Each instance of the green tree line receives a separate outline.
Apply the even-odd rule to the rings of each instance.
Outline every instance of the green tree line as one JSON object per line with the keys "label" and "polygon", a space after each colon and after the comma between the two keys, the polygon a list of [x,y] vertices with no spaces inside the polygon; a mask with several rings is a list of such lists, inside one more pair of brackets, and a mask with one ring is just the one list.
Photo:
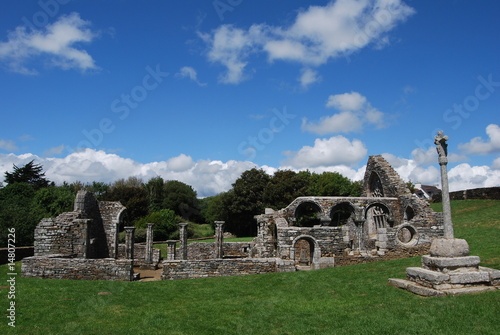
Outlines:
{"label": "green tree line", "polygon": [[112,183],[95,182],[84,184],[80,182],[66,183],[56,185],[45,177],[42,166],[32,161],[21,167],[13,166],[13,171],[5,173],[5,187],[0,188],[0,243],[5,247],[7,243],[7,228],[16,228],[16,246],[32,245],[34,240],[34,230],[38,222],[44,217],[54,217],[64,212],[72,211],[76,193],[80,190],[92,191],[98,200],[109,201],[120,201],[127,209],[125,216],[125,225],[136,225],[139,239],[147,223],[155,223],[154,233],[156,241],[177,238],[179,222],[187,222],[213,225],[214,221],[221,220],[226,221],[225,230],[239,236],[255,236],[257,228],[254,216],[263,213],[265,208],[279,209],[285,207],[298,196],[359,196],[361,192],[361,182],[353,182],[336,172],[312,173],[308,171],[295,172],[290,170],[279,170],[271,176],[261,169],[246,170],[232,185],[230,190],[211,197],[199,199],[195,190],[191,186],[176,180],[165,180],[161,177],[154,177],[145,182],[135,176],[118,180]]}

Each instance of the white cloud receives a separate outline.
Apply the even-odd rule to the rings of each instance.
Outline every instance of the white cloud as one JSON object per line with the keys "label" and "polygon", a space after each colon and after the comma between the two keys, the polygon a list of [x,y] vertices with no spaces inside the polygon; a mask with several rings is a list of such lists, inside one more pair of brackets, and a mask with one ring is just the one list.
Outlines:
{"label": "white cloud", "polygon": [[80,49],[75,45],[84,42],[91,42],[97,35],[89,29],[90,22],[82,20],[77,12],[65,16],[61,16],[57,21],[52,24],[47,25],[44,30],[37,30],[29,31],[26,27],[20,26],[13,31],[9,33],[7,42],[0,42],[0,61],[4,62],[11,71],[27,74],[37,74],[36,70],[28,67],[26,64],[31,59],[42,56],[47,58],[49,65],[55,66],[64,69],[79,69],[83,71],[98,68],[95,63],[94,59],[84,50]]}
{"label": "white cloud", "polygon": [[493,187],[500,186],[500,170],[493,169],[487,166],[472,166],[466,163],[463,163],[449,170],[448,174],[448,178],[450,186],[450,191],[453,191],[485,187]]}
{"label": "white cloud", "polygon": [[316,139],[313,146],[305,146],[296,152],[289,151],[284,153],[289,157],[284,163],[284,165],[296,168],[311,168],[323,166],[325,167],[339,165],[351,165],[360,161],[367,153],[367,149],[361,141],[357,140],[350,141],[346,138],[340,135],[326,139]]}
{"label": "white cloud", "polygon": [[493,162],[492,167],[493,169],[500,170],[500,157],[497,157]]}
{"label": "white cloud", "polygon": [[321,80],[321,78],[316,71],[309,68],[304,68],[306,69],[303,69],[299,78],[299,81],[302,87],[305,88],[309,87],[312,84]]}
{"label": "white cloud", "polygon": [[330,2],[324,6],[312,6],[300,12],[289,27],[263,25],[251,25],[248,31],[228,25],[223,25],[210,34],[204,34],[200,35],[209,46],[208,57],[210,61],[219,63],[227,67],[227,72],[221,78],[222,82],[235,84],[244,79],[244,72],[250,52],[261,52],[266,53],[270,61],[280,60],[293,61],[309,66],[316,66],[326,63],[329,59],[348,55],[371,44],[378,48],[386,45],[390,42],[387,34],[399,23],[404,21],[414,13],[413,9],[399,0],[354,1],[350,0],[339,0]]}
{"label": "white cloud", "polygon": [[323,117],[317,122],[308,121],[305,117],[302,121],[302,130],[321,135],[335,133],[345,133],[356,132],[362,130],[365,124],[371,124],[379,128],[385,127],[384,114],[373,107],[364,96],[357,92],[348,93],[333,95],[329,96],[326,107],[333,107],[341,112],[332,115]]}
{"label": "white cloud", "polygon": [[191,157],[184,154],[179,155],[179,156],[171,158],[167,161],[167,165],[169,169],[175,172],[182,171],[186,170],[194,166],[195,164]]}
{"label": "white cloud", "polygon": [[[412,156],[415,161],[418,165],[425,165],[436,164],[438,161],[438,155],[435,146],[430,146],[425,150],[421,148],[417,148],[412,151]],[[448,160],[450,163],[455,162],[462,162],[468,160],[466,156],[455,153],[450,153],[448,156]]]}
{"label": "white cloud", "polygon": [[191,67],[185,66],[180,69],[180,70],[176,75],[177,77],[184,78],[188,78],[196,83],[200,86],[205,86],[208,84],[200,82],[197,77],[197,73],[195,69]]}
{"label": "white cloud", "polygon": [[[0,173],[2,177],[6,171],[12,171],[13,165],[21,166],[32,160],[43,166],[48,179],[57,183],[80,181],[88,184],[93,181],[112,182],[119,179],[134,176],[138,177],[146,181],[155,176],[160,176],[166,180],[178,180],[192,186],[200,197],[210,196],[230,189],[233,182],[246,170],[256,167],[254,163],[246,161],[230,161],[226,162],[206,160],[193,161],[191,157],[183,154],[165,161],[144,164],[116,155],[90,149],[86,149],[79,152],[75,152],[63,158],[44,158],[29,153],[20,155],[8,154],[0,154]],[[265,167],[269,171],[273,171],[273,168]]]}
{"label": "white cloud", "polygon": [[18,150],[18,148],[12,140],[0,140],[0,150],[10,151],[14,151]]}
{"label": "white cloud", "polygon": [[473,138],[470,142],[463,144],[459,144],[459,149],[463,151],[468,154],[481,155],[496,153],[500,152],[500,127],[496,124],[491,124],[486,127],[486,133],[489,138],[487,141],[483,140],[481,137],[477,137]]}

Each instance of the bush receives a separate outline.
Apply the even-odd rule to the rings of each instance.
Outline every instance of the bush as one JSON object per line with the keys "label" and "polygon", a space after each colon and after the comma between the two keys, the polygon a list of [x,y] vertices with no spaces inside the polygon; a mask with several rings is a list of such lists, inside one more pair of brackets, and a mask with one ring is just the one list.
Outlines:
{"label": "bush", "polygon": [[163,209],[152,213],[138,220],[135,225],[138,228],[146,228],[147,223],[154,223],[153,231],[155,240],[165,240],[170,239],[172,235],[176,233],[178,229],[178,223],[180,220],[176,215],[174,211],[167,209]]}
{"label": "bush", "polygon": [[[136,228],[134,234],[134,241],[135,243],[139,243],[146,242],[146,238],[147,232],[146,228]],[[126,232],[124,231],[123,231],[119,233],[118,238],[119,243],[125,243],[126,236]]]}

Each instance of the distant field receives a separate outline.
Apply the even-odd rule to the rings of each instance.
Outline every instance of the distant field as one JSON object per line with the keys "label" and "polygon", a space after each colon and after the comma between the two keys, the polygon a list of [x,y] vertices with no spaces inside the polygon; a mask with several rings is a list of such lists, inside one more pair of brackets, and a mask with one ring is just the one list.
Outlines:
{"label": "distant field", "polygon": [[[7,326],[8,288],[0,289],[0,307],[4,316],[0,322],[0,334],[155,334],[354,334],[500,334],[500,290],[474,295],[435,297],[421,297],[387,285],[388,278],[404,278],[406,267],[420,265],[420,257],[363,264],[314,271],[189,280],[148,282],[119,282],[52,280],[16,277],[16,329]],[[452,201],[455,236],[469,240],[471,254],[481,257],[482,265],[500,269],[500,201],[478,200]],[[1,285],[6,285],[7,266],[0,266]],[[439,211],[439,203],[432,207]]]}

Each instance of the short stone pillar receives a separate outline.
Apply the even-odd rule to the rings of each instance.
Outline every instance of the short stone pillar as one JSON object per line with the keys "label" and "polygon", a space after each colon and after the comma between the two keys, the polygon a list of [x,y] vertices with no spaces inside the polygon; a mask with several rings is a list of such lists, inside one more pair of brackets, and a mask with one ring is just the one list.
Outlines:
{"label": "short stone pillar", "polygon": [[223,227],[225,223],[224,221],[215,221],[215,258],[219,259],[223,257]]}
{"label": "short stone pillar", "polygon": [[126,233],[125,242],[125,258],[128,259],[133,259],[134,257],[134,235],[136,227],[128,226],[124,228]]}
{"label": "short stone pillar", "polygon": [[179,228],[180,248],[180,254],[181,260],[187,260],[187,229],[188,223],[179,223]]}
{"label": "short stone pillar", "polygon": [[176,245],[178,241],[176,240],[167,240],[167,259],[168,261],[172,261],[176,259]]}
{"label": "short stone pillar", "polygon": [[150,266],[153,262],[153,231],[154,223],[147,223],[146,247],[145,259],[145,263]]}

